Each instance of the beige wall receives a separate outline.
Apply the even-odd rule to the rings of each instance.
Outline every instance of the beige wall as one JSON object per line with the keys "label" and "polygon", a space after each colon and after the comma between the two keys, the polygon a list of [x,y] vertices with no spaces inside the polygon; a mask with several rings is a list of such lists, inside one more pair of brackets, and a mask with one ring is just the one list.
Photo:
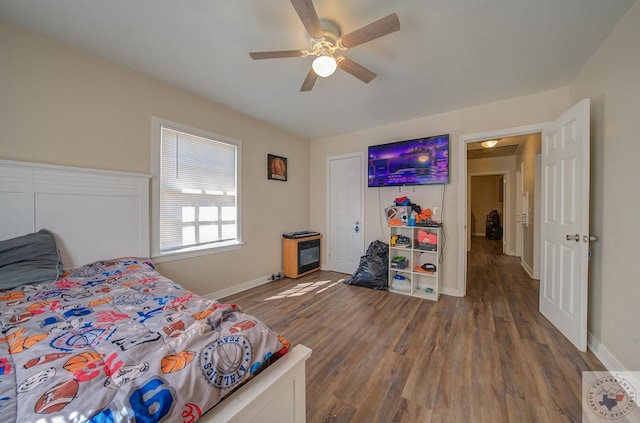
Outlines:
{"label": "beige wall", "polygon": [[592,258],[590,265],[589,308],[589,332],[628,370],[640,371],[640,280],[638,269],[640,247],[640,196],[637,191],[640,180],[640,58],[640,2],[636,2],[587,63],[570,86],[571,101],[575,103],[583,98],[591,98],[591,233],[600,236],[600,241],[591,244]]}
{"label": "beige wall", "polygon": [[311,201],[310,226],[319,231],[326,232],[326,157],[354,152],[366,152],[367,146],[382,143],[446,133],[450,133],[450,184],[443,186],[426,186],[399,188],[365,188],[365,216],[364,221],[365,247],[374,239],[386,240],[384,220],[381,211],[397,196],[406,195],[423,207],[439,206],[444,188],[444,221],[447,243],[444,250],[443,277],[443,290],[445,294],[457,293],[458,281],[457,261],[458,253],[458,204],[459,166],[457,162],[459,155],[459,136],[499,129],[516,127],[553,120],[569,107],[568,87],[441,114],[329,138],[311,141],[310,181]]}
{"label": "beige wall", "polygon": [[[243,144],[243,231],[245,244],[241,250],[158,264],[160,271],[197,293],[206,294],[269,275],[282,269],[281,234],[286,231],[305,229],[309,224],[309,142],[221,106],[139,74],[101,60],[0,21],[0,56],[2,60],[0,84],[0,159],[26,161],[135,172],[150,173],[151,117],[156,116],[241,140]],[[288,182],[266,180],[267,153],[288,157]]]}
{"label": "beige wall", "polygon": [[[536,173],[535,159],[536,153],[540,152],[541,140],[541,133],[536,133],[529,135],[523,144],[521,144],[516,153],[516,168],[520,169],[522,163],[523,175],[522,173],[523,194],[529,192],[529,197],[528,210],[526,210],[529,216],[529,224],[523,227],[523,243],[522,260],[524,265],[532,275],[534,267],[534,230],[540,231],[539,226],[536,225],[536,221],[539,217],[536,212],[536,204],[534,192]],[[519,197],[516,201],[522,201]]]}

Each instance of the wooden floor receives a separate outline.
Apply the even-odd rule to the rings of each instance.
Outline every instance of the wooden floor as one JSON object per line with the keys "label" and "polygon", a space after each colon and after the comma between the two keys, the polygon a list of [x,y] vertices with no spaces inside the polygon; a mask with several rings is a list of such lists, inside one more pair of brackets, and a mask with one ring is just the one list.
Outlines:
{"label": "wooden floor", "polygon": [[[529,278],[516,258],[499,254],[499,242],[474,236],[468,265],[467,296],[463,298],[443,296],[436,302],[334,282],[351,276],[333,272],[320,271],[296,280],[286,279],[258,287],[222,300],[239,304],[247,312],[260,318],[294,344],[301,343],[314,350],[307,364],[307,422],[341,422],[581,422],[581,371],[605,369],[592,353],[579,353],[538,311],[538,282]],[[290,289],[301,295],[266,299]],[[303,294],[296,286],[301,283],[317,283]]]}

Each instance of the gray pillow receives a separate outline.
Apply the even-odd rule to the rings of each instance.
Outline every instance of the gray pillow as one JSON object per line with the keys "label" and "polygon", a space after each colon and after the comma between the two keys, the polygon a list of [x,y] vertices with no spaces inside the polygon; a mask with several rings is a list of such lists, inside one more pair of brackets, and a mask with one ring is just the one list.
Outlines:
{"label": "gray pillow", "polygon": [[0,289],[10,289],[24,284],[49,282],[57,280],[62,272],[63,266],[54,235],[46,229],[42,229],[38,232],[6,240],[0,242]]}

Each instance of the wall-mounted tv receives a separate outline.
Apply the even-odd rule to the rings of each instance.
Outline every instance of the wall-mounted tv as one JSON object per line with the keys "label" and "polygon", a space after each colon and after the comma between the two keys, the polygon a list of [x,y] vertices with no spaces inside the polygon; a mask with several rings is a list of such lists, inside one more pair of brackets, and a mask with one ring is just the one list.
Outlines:
{"label": "wall-mounted tv", "polygon": [[369,146],[368,151],[368,187],[375,187],[439,184],[445,184],[449,182],[449,134],[440,135],[379,145]]}

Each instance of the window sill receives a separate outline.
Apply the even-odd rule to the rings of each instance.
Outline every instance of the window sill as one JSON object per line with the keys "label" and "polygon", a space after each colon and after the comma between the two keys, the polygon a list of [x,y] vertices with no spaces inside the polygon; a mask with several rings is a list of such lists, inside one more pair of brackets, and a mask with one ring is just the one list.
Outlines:
{"label": "window sill", "polygon": [[168,253],[152,255],[151,259],[155,263],[160,263],[173,261],[221,253],[238,250],[242,249],[243,243],[241,242],[234,242],[231,243],[209,248],[188,250],[184,250]]}

